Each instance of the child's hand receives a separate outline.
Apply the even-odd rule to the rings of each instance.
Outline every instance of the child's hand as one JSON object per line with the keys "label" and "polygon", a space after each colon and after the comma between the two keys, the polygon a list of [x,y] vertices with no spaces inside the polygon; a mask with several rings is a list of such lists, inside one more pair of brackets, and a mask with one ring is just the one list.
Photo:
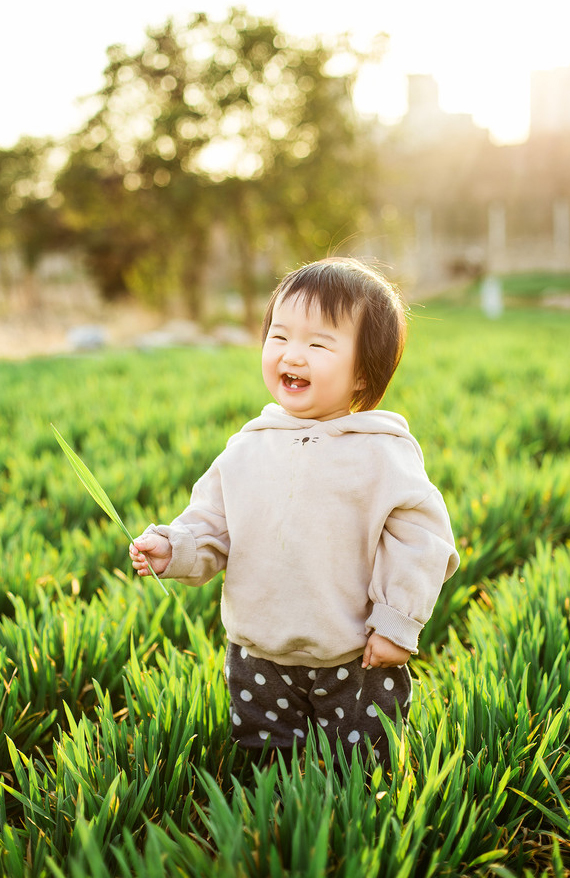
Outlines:
{"label": "child's hand", "polygon": [[386,638],[376,633],[372,633],[369,637],[363,656],[362,668],[375,667],[380,667],[384,668],[404,665],[410,658],[411,652],[393,643]]}
{"label": "child's hand", "polygon": [[160,576],[168,566],[172,556],[172,549],[169,540],[160,534],[150,532],[137,537],[129,547],[129,553],[133,568],[137,571],[139,576],[150,576],[149,560],[155,573]]}

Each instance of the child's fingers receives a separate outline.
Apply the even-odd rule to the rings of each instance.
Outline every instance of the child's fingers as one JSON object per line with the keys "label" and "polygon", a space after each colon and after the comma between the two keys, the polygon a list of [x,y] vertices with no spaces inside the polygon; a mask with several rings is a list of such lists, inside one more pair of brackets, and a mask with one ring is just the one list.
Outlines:
{"label": "child's fingers", "polygon": [[137,538],[133,541],[133,545],[135,549],[141,553],[150,549],[154,547],[151,545],[153,544],[149,545],[149,541],[144,537],[142,536]]}
{"label": "child's fingers", "polygon": [[133,540],[129,547],[129,554],[133,568],[142,576],[151,576],[153,571],[159,576],[166,569],[171,555],[170,544],[166,538],[157,534],[149,533],[140,536]]}
{"label": "child's fingers", "polygon": [[129,548],[129,553],[132,565],[132,566],[139,576],[143,576],[150,575],[150,572],[148,568],[148,560],[142,552],[138,551],[136,547],[132,544]]}
{"label": "child's fingers", "polygon": [[362,668],[367,669],[370,664],[371,659],[372,655],[372,650],[370,644],[371,643],[367,643],[363,656],[362,663]]}
{"label": "child's fingers", "polygon": [[135,570],[139,576],[146,576],[150,575],[150,572],[148,562],[146,559],[139,561],[133,561],[132,565]]}

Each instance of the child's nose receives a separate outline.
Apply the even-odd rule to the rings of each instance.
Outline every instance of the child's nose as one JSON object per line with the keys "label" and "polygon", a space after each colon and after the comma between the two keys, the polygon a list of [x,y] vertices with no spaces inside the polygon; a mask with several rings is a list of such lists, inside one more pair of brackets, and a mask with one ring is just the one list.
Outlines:
{"label": "child's nose", "polygon": [[283,356],[283,361],[288,365],[299,365],[305,362],[305,357],[302,346],[294,344],[289,344],[286,349]]}

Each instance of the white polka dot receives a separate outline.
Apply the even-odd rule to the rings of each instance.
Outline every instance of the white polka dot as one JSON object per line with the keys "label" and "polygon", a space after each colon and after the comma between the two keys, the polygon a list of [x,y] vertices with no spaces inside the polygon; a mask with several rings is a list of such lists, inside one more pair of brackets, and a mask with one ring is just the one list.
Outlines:
{"label": "white polka dot", "polygon": [[266,683],[266,679],[262,674],[258,673],[256,673],[254,678],[256,683],[259,685],[263,685]]}
{"label": "white polka dot", "polygon": [[287,675],[282,675],[282,678],[285,683],[290,686],[292,685],[292,679]]}
{"label": "white polka dot", "polygon": [[341,707],[337,707],[336,709],[335,707],[335,712],[340,719],[344,718],[344,711]]}
{"label": "white polka dot", "polygon": [[370,704],[367,708],[366,711],[367,715],[371,717],[375,717],[378,715],[374,704]]}
{"label": "white polka dot", "polygon": [[242,721],[238,714],[234,713],[232,717],[232,721],[234,725],[239,726],[241,725]]}
{"label": "white polka dot", "polygon": [[309,671],[308,675],[309,679],[313,680],[313,682],[316,678],[316,670],[313,669]]}
{"label": "white polka dot", "polygon": [[305,737],[305,736],[304,732],[300,729],[294,729],[293,732],[297,737]]}
{"label": "white polka dot", "polygon": [[289,703],[287,699],[283,698],[279,698],[278,700],[277,698],[277,704],[281,709],[285,709],[289,707]]}
{"label": "white polka dot", "polygon": [[226,666],[224,670],[225,672],[226,679],[230,680],[229,679],[230,675],[230,670],[229,666]]}
{"label": "white polka dot", "polygon": [[278,715],[275,712],[271,711],[267,711],[265,715],[267,719],[272,720],[270,721],[275,721],[278,719]]}
{"label": "white polka dot", "polygon": [[248,653],[246,648],[244,647],[242,647],[240,651],[240,655],[242,659],[246,659],[248,657]]}
{"label": "white polka dot", "polygon": [[252,695],[249,691],[244,689],[240,692],[240,696],[242,700],[247,702],[251,701],[253,696]]}
{"label": "white polka dot", "polygon": [[314,690],[314,694],[320,696],[324,696],[328,694],[327,690],[322,688],[319,688]]}
{"label": "white polka dot", "polygon": [[393,679],[389,677],[386,677],[383,684],[385,689],[389,691],[393,689],[395,684]]}
{"label": "white polka dot", "polygon": [[356,694],[356,700],[360,700],[361,695],[362,691],[360,688]]}
{"label": "white polka dot", "polygon": [[263,740],[265,740],[269,737],[270,733],[269,732],[264,730],[260,730],[258,733],[259,737]]}
{"label": "white polka dot", "polygon": [[318,720],[319,724],[323,727],[325,727],[327,726],[329,721],[325,718],[323,718],[319,717]]}
{"label": "white polka dot", "polygon": [[297,716],[302,717],[304,716],[304,712],[301,710],[297,710],[296,712]]}
{"label": "white polka dot", "polygon": [[359,741],[360,737],[360,733],[358,731],[354,730],[348,734],[348,741],[351,743],[355,743]]}
{"label": "white polka dot", "polygon": [[374,749],[373,754],[374,752],[374,756],[378,759],[380,756],[380,751],[376,749]]}
{"label": "white polka dot", "polygon": [[349,676],[349,672],[346,668],[342,667],[340,667],[337,672],[337,677],[339,680],[343,680],[347,678]]}

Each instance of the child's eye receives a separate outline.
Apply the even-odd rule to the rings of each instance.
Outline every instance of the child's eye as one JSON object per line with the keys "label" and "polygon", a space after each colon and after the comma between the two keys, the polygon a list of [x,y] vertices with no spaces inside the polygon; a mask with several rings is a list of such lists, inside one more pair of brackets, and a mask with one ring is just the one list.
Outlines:
{"label": "child's eye", "polygon": [[286,339],[284,336],[275,334],[270,337],[273,339],[279,340],[286,341]]}
{"label": "child's eye", "polygon": [[316,348],[324,348],[325,346],[321,344],[317,343],[313,343],[312,342],[311,347]]}

